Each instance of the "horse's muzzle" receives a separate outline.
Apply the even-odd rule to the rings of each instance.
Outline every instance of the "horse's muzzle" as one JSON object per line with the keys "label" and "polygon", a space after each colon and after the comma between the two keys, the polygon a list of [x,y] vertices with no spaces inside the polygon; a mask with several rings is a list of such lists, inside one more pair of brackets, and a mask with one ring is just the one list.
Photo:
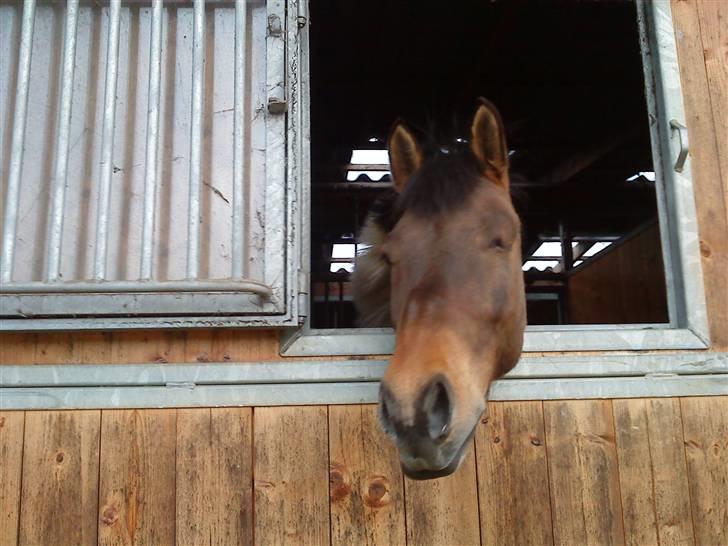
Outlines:
{"label": "horse's muzzle", "polygon": [[469,447],[475,432],[475,425],[466,439],[454,455],[450,463],[441,469],[429,469],[413,470],[409,469],[401,462],[401,467],[404,473],[408,478],[416,480],[427,480],[445,477],[453,473],[457,470],[464,459],[466,451]]}

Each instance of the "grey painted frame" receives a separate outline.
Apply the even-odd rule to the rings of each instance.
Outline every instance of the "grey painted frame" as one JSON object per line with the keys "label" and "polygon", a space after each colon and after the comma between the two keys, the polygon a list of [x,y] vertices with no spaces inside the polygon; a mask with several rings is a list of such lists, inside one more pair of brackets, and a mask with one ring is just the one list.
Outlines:
{"label": "grey painted frame", "polygon": [[[379,382],[388,363],[384,360],[344,361],[328,361],[180,364],[144,364],[20,365],[0,366],[0,410],[112,408],[148,408],[377,403]],[[545,400],[554,399],[728,395],[728,353],[679,353],[604,355],[592,356],[524,357],[514,370],[492,385],[489,400]]]}
{"label": "grey painted frame", "polygon": [[[639,0],[636,5],[645,78],[646,100],[651,124],[650,129],[657,184],[657,195],[662,249],[664,258],[670,322],[666,324],[531,326],[526,329],[524,352],[706,349],[710,346],[700,253],[697,220],[689,157],[677,171],[674,165],[684,144],[681,140],[683,133],[672,128],[673,122],[685,126],[685,116],[671,8],[668,0]],[[391,354],[394,347],[394,333],[388,329],[312,329],[307,320],[301,329],[285,331],[281,339],[281,353],[286,356],[344,355],[366,355]],[[310,215],[310,201],[307,193],[302,202],[304,219]],[[308,244],[311,235],[305,222],[301,227],[302,239]],[[307,168],[302,171],[304,189],[311,185]],[[308,250],[303,248],[302,265],[310,264]],[[305,48],[301,53],[303,61],[308,59]]]}

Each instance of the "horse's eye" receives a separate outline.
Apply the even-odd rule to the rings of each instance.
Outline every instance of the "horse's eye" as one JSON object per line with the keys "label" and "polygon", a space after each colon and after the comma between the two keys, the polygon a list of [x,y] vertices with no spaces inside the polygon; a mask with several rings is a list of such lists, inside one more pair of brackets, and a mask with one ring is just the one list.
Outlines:
{"label": "horse's eye", "polygon": [[502,237],[497,237],[493,239],[492,240],[490,246],[491,248],[500,249],[500,250],[505,249],[506,246]]}

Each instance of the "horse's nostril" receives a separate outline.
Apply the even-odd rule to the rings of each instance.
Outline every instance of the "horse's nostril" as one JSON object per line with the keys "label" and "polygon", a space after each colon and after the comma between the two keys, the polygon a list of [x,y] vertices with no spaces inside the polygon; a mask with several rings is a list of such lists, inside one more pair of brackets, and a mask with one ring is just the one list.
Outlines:
{"label": "horse's nostril", "polygon": [[427,430],[429,437],[433,440],[438,440],[442,439],[448,435],[449,431],[452,414],[452,407],[448,388],[444,379],[437,379],[430,384],[427,389],[423,398],[422,409],[427,419]]}

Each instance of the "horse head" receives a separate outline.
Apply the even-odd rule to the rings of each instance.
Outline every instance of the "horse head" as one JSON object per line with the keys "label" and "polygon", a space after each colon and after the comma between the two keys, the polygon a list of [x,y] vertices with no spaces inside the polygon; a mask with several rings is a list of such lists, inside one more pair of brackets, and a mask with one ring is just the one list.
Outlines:
{"label": "horse head", "polygon": [[404,473],[414,479],[430,479],[454,473],[463,459],[484,409],[491,382],[511,369],[520,357],[526,320],[521,254],[520,223],[509,194],[508,153],[501,116],[491,103],[481,98],[472,122],[470,144],[462,150],[439,150],[427,154],[405,122],[397,121],[389,134],[388,145],[394,192],[371,210],[360,238],[366,249],[358,258],[353,280],[354,298],[365,325],[392,325],[397,333],[395,349],[380,387],[380,418],[383,428],[397,444]]}

